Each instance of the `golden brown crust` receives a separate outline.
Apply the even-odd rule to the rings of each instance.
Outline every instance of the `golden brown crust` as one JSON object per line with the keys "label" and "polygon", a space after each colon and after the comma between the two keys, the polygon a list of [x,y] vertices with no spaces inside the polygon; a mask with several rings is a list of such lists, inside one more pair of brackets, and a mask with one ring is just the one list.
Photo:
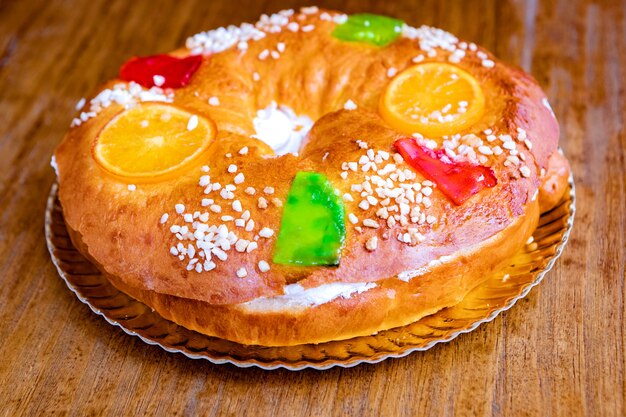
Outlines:
{"label": "golden brown crust", "polygon": [[[245,344],[269,346],[287,346],[305,343],[319,343],[371,334],[381,330],[407,325],[437,311],[460,302],[465,294],[489,277],[491,272],[502,268],[537,226],[538,206],[536,202],[527,206],[527,215],[519,217],[505,232],[498,233],[475,247],[463,250],[451,257],[406,281],[391,277],[379,281],[377,287],[356,296],[344,298],[302,310],[274,312],[261,312],[248,309],[241,305],[219,305],[208,302],[172,296],[127,286],[120,278],[107,274],[107,279],[120,290],[152,307],[164,317],[192,330]],[[77,233],[69,228],[73,243],[85,250]]]}
{"label": "golden brown crust", "polygon": [[[495,68],[482,67],[480,58],[470,54],[459,65],[480,80],[486,95],[486,117],[465,133],[478,133],[489,128],[495,134],[515,134],[518,128],[526,132],[530,145],[515,143],[524,155],[527,174],[521,176],[518,164],[504,165],[506,155],[490,157],[489,161],[498,179],[498,185],[471,198],[463,206],[454,206],[439,191],[432,192],[430,214],[440,221],[419,226],[425,242],[413,247],[395,239],[402,226],[357,230],[350,224],[339,268],[298,268],[275,265],[266,273],[259,272],[258,261],[270,261],[276,235],[259,241],[258,249],[250,253],[229,252],[229,259],[210,272],[189,271],[169,250],[178,241],[168,229],[172,223],[160,224],[159,219],[178,203],[200,209],[199,166],[210,165],[212,181],[226,184],[233,181],[225,167],[235,163],[246,176],[245,187],[274,187],[272,198],[284,201],[294,174],[302,169],[323,172],[343,195],[366,176],[358,171],[347,181],[340,177],[342,163],[358,160],[363,151],[354,141],[361,138],[372,148],[392,152],[393,141],[403,136],[386,125],[376,112],[381,91],[389,81],[388,70],[393,67],[399,71],[413,65],[411,58],[422,53],[418,41],[402,38],[384,48],[338,41],[329,35],[335,24],[312,15],[290,19],[316,26],[312,33],[283,31],[250,43],[246,54],[233,48],[206,58],[189,86],[176,91],[172,104],[215,121],[219,133],[208,151],[179,177],[164,182],[140,184],[134,192],[124,183],[102,171],[89,156],[97,133],[124,107],[113,104],[69,132],[55,153],[58,169],[60,198],[74,243],[104,271],[116,287],[156,309],[161,315],[191,329],[242,343],[277,345],[312,343],[357,336],[410,322],[456,302],[523,245],[534,229],[541,209],[549,206],[563,186],[567,172],[554,154],[558,143],[558,126],[537,83],[521,71],[495,60]],[[275,159],[266,145],[250,136],[255,132],[251,122],[257,111],[274,101],[284,104],[316,121],[299,158],[288,154]],[[257,298],[282,296],[285,285],[295,282],[307,289],[331,283],[376,283],[375,288],[304,310],[263,313],[246,311],[241,305]],[[257,207],[258,197],[239,192],[237,197],[256,222],[256,230],[241,235],[252,241],[260,228],[280,229],[281,207],[270,204],[266,210]],[[279,59],[259,60],[258,55],[281,42],[287,46]],[[429,266],[429,273],[405,282],[395,277],[404,272]],[[375,218],[375,207],[362,212],[357,201],[346,203],[346,211]],[[379,237],[377,250],[370,253],[364,243],[373,236]],[[359,104],[355,111],[342,109],[347,99]],[[219,96],[220,106],[208,105],[211,96]],[[249,273],[242,279],[235,274],[242,266]],[[222,215],[238,215],[224,204]],[[237,153],[244,145],[251,149],[247,156]],[[547,169],[547,179],[540,178],[541,169]],[[439,54],[433,60],[446,60],[446,54]],[[451,261],[436,264],[443,257]]]}
{"label": "golden brown crust", "polygon": [[539,191],[540,210],[542,213],[550,210],[560,201],[566,189],[570,171],[569,163],[560,150],[554,152],[550,157],[548,161],[548,165],[543,177]]}

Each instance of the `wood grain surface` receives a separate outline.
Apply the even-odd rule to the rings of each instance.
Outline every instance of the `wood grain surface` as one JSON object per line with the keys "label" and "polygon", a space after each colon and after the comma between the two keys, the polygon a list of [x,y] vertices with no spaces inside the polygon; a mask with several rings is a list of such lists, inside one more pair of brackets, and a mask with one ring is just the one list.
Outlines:
{"label": "wood grain surface", "polygon": [[76,102],[114,74],[128,56],[168,51],[183,43],[187,36],[214,27],[254,20],[262,13],[304,5],[285,1],[162,1],[87,0],[83,1],[0,0],[0,416],[69,415],[142,415],[403,416],[426,415],[563,416],[625,416],[625,327],[626,133],[626,4],[622,1],[421,1],[320,1],[318,5],[350,12],[367,11],[398,16],[413,25],[433,24],[487,47],[507,62],[520,65],[533,74],[546,91],[562,126],[561,144],[572,165],[576,180],[578,203],[574,229],[565,252],[545,281],[508,312],[451,343],[403,358],[347,369],[336,368],[326,371],[266,371],[195,361],[148,345],[99,319],[65,287],[49,258],[43,236],[44,204],[55,175],[49,166],[50,155],[70,124]]}

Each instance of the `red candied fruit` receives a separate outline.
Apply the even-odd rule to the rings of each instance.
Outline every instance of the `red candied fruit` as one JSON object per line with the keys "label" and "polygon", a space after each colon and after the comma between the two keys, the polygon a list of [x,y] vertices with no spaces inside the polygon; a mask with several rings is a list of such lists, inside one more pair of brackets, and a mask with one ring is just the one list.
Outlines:
{"label": "red candied fruit", "polygon": [[156,86],[164,88],[179,88],[188,85],[192,76],[199,67],[202,61],[202,56],[198,55],[192,55],[182,58],[162,54],[144,57],[133,57],[123,64],[120,70],[119,77],[125,81],[133,81],[143,86],[148,88]]}
{"label": "red candied fruit", "polygon": [[414,138],[404,138],[396,141],[394,145],[405,161],[412,167],[434,183],[451,200],[457,205],[461,205],[468,199],[485,188],[491,188],[497,184],[497,180],[491,168],[467,163],[454,162],[441,150],[432,150],[420,144]]}

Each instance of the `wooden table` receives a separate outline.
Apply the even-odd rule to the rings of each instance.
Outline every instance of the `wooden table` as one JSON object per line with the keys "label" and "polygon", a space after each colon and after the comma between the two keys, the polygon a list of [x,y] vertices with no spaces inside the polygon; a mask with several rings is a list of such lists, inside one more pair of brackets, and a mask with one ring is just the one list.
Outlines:
{"label": "wooden table", "polygon": [[95,0],[67,2],[2,0],[0,8],[0,415],[243,415],[305,416],[332,415],[450,415],[625,416],[625,279],[626,65],[626,8],[623,2],[515,1],[417,2],[350,1],[344,8],[346,12],[369,11],[398,16],[413,25],[432,24],[484,45],[504,60],[529,70],[544,88],[562,125],[561,143],[575,172],[578,200],[575,226],[565,253],[544,282],[507,313],[448,344],[404,358],[348,369],[335,368],[327,371],[266,371],[214,365],[167,353],[127,335],[98,318],[64,286],[49,258],[43,235],[44,202],[55,175],[49,165],[50,154],[68,127],[77,101],[113,75],[128,56],[169,51],[196,32],[223,25],[255,20],[260,14],[288,7],[286,1],[169,1],[156,5],[152,1]]}

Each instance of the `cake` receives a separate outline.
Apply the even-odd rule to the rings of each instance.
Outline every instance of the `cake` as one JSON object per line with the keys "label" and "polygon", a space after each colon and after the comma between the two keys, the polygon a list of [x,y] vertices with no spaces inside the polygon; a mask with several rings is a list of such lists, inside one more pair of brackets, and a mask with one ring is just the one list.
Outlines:
{"label": "cake", "polygon": [[503,266],[522,247],[536,229],[540,213],[552,209],[566,189],[570,166],[558,147],[559,127],[545,95],[531,75],[500,61],[484,49],[440,29],[424,26],[415,28],[393,18],[368,14],[350,15],[311,7],[262,16],[257,23],[221,28],[191,36],[184,47],[167,54],[132,58],[122,65],[118,77],[104,84],[90,99],[79,101],[70,129],[53,156],[66,225],[76,248],[97,266],[116,288],[156,310],[161,316],[194,331],[243,344],[285,346],[347,339],[405,325],[459,302],[470,291]]}

